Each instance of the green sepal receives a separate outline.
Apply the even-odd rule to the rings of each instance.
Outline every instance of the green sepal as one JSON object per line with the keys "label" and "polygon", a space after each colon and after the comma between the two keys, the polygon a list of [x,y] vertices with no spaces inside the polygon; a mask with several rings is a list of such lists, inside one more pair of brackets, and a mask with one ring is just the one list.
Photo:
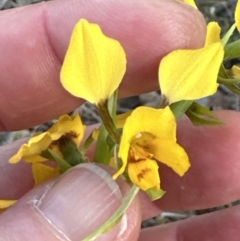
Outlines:
{"label": "green sepal", "polygon": [[[239,95],[240,95],[240,89],[238,85],[239,82],[237,78],[236,81],[237,79],[237,83],[233,83],[235,81],[232,81],[232,83],[231,84],[232,77],[231,75],[230,77],[229,70],[226,70],[223,65],[222,65],[219,71],[218,79],[218,83],[223,84],[230,90],[235,93]],[[238,43],[240,44],[240,42]],[[240,47],[240,45],[238,46]],[[230,78],[230,82],[229,80]],[[239,53],[240,55],[240,52]]]}
{"label": "green sepal", "polygon": [[[94,162],[99,163],[109,164],[113,149],[114,145],[116,144],[110,136],[105,126],[103,123],[99,129],[99,134],[95,151],[94,160]],[[107,101],[107,105],[108,111],[113,123],[114,127],[113,126],[111,127],[115,129],[116,133],[118,132],[116,128],[116,119],[117,103],[118,91],[116,90],[113,94]]]}
{"label": "green sepal", "polygon": [[235,84],[225,84],[225,86],[233,92],[239,95],[240,95],[240,87]]}
{"label": "green sepal", "polygon": [[160,189],[161,190],[156,190],[155,188],[151,188],[145,191],[149,197],[152,201],[160,199],[166,192],[164,190]]}
{"label": "green sepal", "polygon": [[117,108],[118,92],[118,88],[108,100],[108,108],[110,115],[111,116],[113,121],[116,127],[116,120]]}
{"label": "green sepal", "polygon": [[177,102],[170,105],[170,107],[172,111],[175,116],[176,119],[178,119],[183,115],[184,115],[187,110],[191,105],[193,101],[191,100],[184,100]]}
{"label": "green sepal", "polygon": [[101,235],[107,232],[116,226],[121,220],[121,219],[126,212],[129,207],[133,201],[139,190],[139,188],[134,185],[133,185],[126,197],[125,196],[121,205],[116,211],[104,224],[91,234],[87,237],[82,240],[84,241],[88,241],[95,240]]}
{"label": "green sepal", "polygon": [[196,125],[220,125],[225,123],[223,122],[216,117],[213,112],[208,109],[207,107],[203,106],[196,102],[193,102],[192,104],[187,111],[186,114],[195,126]]}
{"label": "green sepal", "polygon": [[226,78],[219,76],[218,77],[218,83],[226,85],[227,84],[236,84],[240,83],[240,79],[230,78]]}
{"label": "green sepal", "polygon": [[60,151],[62,154],[64,158],[71,166],[75,166],[82,163],[86,163],[87,161],[87,160],[81,152],[77,146],[74,141],[70,140],[68,140],[63,144],[59,146]]}
{"label": "green sepal", "polygon": [[236,27],[236,24],[234,23],[223,37],[221,40],[222,44],[225,46],[229,40],[233,33]]}
{"label": "green sepal", "polygon": [[233,59],[231,58],[236,58],[240,57],[240,40],[237,40],[225,46],[224,52],[225,52],[224,56],[224,60]]}
{"label": "green sepal", "polygon": [[107,143],[108,133],[104,125],[102,124],[99,129],[99,133],[94,156],[94,160],[93,161],[97,163],[101,163],[108,164],[110,160],[111,155],[110,148]]}
{"label": "green sepal", "polygon": [[92,143],[94,140],[93,135],[92,137],[92,132],[88,137],[84,143],[81,148],[82,153],[86,153],[86,151],[87,151],[89,147]]}
{"label": "green sepal", "polygon": [[62,173],[66,172],[67,170],[71,168],[71,165],[70,165],[61,157],[56,153],[50,149],[48,149],[44,151],[41,154],[41,156],[50,160],[54,160],[59,166],[61,174]]}

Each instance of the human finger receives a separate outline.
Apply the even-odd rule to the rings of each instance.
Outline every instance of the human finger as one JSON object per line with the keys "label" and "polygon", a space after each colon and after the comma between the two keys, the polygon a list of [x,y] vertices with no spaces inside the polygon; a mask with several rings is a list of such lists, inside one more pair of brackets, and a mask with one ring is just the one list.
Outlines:
{"label": "human finger", "polygon": [[206,240],[217,241],[224,241],[229,240],[234,241],[238,241],[240,236],[239,221],[240,223],[240,206],[238,206],[212,213],[190,218],[185,220],[163,225],[158,226],[141,230],[140,234],[139,241],[157,241],[160,239],[163,241],[193,241],[191,240],[198,241]]}
{"label": "human finger", "polygon": [[[207,126],[195,127],[186,119],[179,121],[178,139],[180,143],[186,150],[190,158],[191,166],[188,172],[182,177],[180,177],[170,169],[162,165],[160,167],[161,187],[167,192],[159,201],[151,202],[145,196],[142,200],[142,205],[143,219],[156,215],[162,210],[189,210],[205,208],[217,206],[225,204],[240,198],[240,193],[238,185],[240,177],[239,174],[240,170],[239,155],[239,141],[240,131],[238,123],[240,122],[240,114],[232,111],[221,111],[216,113],[220,119],[224,121],[224,125],[212,127]],[[7,149],[10,151],[4,151],[6,147],[1,147],[2,161],[5,165],[2,164],[0,170],[1,176],[4,182],[0,182],[0,198],[6,198],[12,187],[17,198],[21,195],[23,195],[23,191],[29,190],[33,186],[30,168],[26,170],[23,176],[22,171],[19,166],[8,163],[8,159],[17,151],[17,147],[11,149],[11,145]],[[26,185],[25,189],[18,193],[19,186],[14,184],[18,182],[22,174],[22,184]],[[9,172],[13,175],[8,175]],[[11,193],[13,199],[14,197]]]}
{"label": "human finger", "polygon": [[160,165],[160,173],[162,181],[162,188],[166,190],[166,194],[154,204],[163,210],[191,210],[219,206],[236,200],[240,198],[240,191],[238,183],[240,182],[239,144],[240,130],[239,126],[240,116],[239,112],[229,111],[220,111],[215,113],[225,124],[218,126],[195,126],[186,118],[179,122],[178,129],[178,141],[184,148],[190,157],[191,166],[185,175],[182,177],[177,176],[173,171],[166,167]]}
{"label": "human finger", "polygon": [[[92,233],[111,217],[121,204],[125,195],[129,190],[129,186],[121,180],[115,182],[107,171],[94,164],[80,164],[58,178],[37,187],[29,192],[24,196],[13,206],[0,215],[0,227],[1,239],[6,241],[15,240],[47,240],[51,241],[60,240],[82,240]],[[115,227],[102,235],[98,240],[137,240],[139,233],[141,218],[141,212],[139,203],[137,197],[130,206],[126,214]]]}
{"label": "human finger", "polygon": [[157,73],[158,66],[162,57],[173,50],[183,48],[196,48],[203,45],[205,36],[205,22],[201,14],[193,8],[178,1],[171,0],[167,1],[163,0],[132,0],[128,1],[114,0],[109,1],[57,0],[10,10],[2,11],[0,15],[0,50],[1,54],[0,65],[1,76],[0,81],[0,130],[12,130],[28,128],[67,113],[80,105],[83,101],[72,96],[64,90],[59,81],[59,73],[74,25],[81,18],[85,18],[92,22],[99,23],[105,34],[120,41],[126,52],[128,61],[127,72],[120,89],[121,97],[142,93],[158,89]]}

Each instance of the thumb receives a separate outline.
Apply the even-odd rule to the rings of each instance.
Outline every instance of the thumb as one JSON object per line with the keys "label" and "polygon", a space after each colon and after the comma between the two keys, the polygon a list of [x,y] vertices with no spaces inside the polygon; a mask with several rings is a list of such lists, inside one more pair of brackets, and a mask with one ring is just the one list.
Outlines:
{"label": "thumb", "polygon": [[[97,165],[88,163],[80,165],[70,170],[59,178],[48,182],[35,188],[20,199],[14,206],[3,213],[0,217],[0,226],[1,240],[9,241],[12,240],[42,240],[54,241],[57,240],[65,240],[78,241],[83,239],[92,233],[111,217],[121,204],[123,197],[128,191],[129,187],[123,180],[119,180],[118,183],[113,180],[110,174],[111,170],[106,171]],[[139,233],[141,218],[141,214],[139,204],[136,198],[118,225],[108,232],[99,237],[97,240],[137,240]]]}

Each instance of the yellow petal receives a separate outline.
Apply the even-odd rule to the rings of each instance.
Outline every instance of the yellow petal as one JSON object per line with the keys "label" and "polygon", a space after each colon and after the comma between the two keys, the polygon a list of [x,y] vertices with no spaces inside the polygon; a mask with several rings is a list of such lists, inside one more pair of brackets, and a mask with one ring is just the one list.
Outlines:
{"label": "yellow petal", "polygon": [[18,152],[8,160],[11,163],[16,163],[20,161],[23,157],[28,156],[35,156],[36,154],[40,154],[43,150],[47,149],[50,144],[51,144],[52,140],[50,135],[46,132],[36,136],[32,137],[28,142],[27,144],[23,144],[20,148]]}
{"label": "yellow petal", "polygon": [[32,163],[32,170],[33,176],[35,183],[35,185],[38,185],[50,179],[59,175],[60,174],[59,169],[59,167],[54,168],[45,164],[41,163]]}
{"label": "yellow petal", "polygon": [[240,0],[238,0],[237,3],[235,10],[235,21],[238,31],[240,31]]}
{"label": "yellow petal", "polygon": [[126,167],[128,161],[128,157],[130,145],[136,136],[140,133],[148,133],[153,135],[151,136],[158,138],[162,138],[162,140],[171,140],[176,141],[176,123],[175,118],[172,112],[168,106],[164,109],[154,109],[150,107],[137,107],[127,119],[123,128],[123,132],[119,149],[119,156],[123,162],[123,166],[119,170],[112,178],[116,178],[123,173]]}
{"label": "yellow petal", "polygon": [[232,72],[233,77],[236,78],[240,79],[240,67],[235,65],[234,65],[231,70]]}
{"label": "yellow petal", "polygon": [[187,154],[183,148],[178,144],[171,141],[156,139],[154,139],[151,143],[151,145],[149,151],[153,153],[155,158],[159,161],[165,164],[170,167],[177,173],[181,176],[189,169],[190,165],[189,159]]}
{"label": "yellow petal", "polygon": [[190,5],[195,8],[197,8],[197,7],[194,0],[182,0],[182,2],[184,2]]}
{"label": "yellow petal", "polygon": [[65,115],[61,116],[59,119],[48,131],[50,133],[52,140],[57,140],[62,136],[66,134],[68,134],[71,139],[75,142],[77,146],[79,146],[82,140],[85,130],[86,126],[83,125],[80,117],[78,113],[77,114],[73,116]]}
{"label": "yellow petal", "polygon": [[220,37],[221,29],[218,23],[216,22],[210,22],[207,26],[207,31],[205,45],[206,46],[213,43],[219,42],[221,40]]}
{"label": "yellow petal", "polygon": [[47,160],[48,159],[41,157],[43,156],[37,155],[31,155],[29,156],[24,156],[24,161],[31,163],[36,162],[43,162]]}
{"label": "yellow petal", "polygon": [[158,190],[160,189],[160,181],[158,169],[159,168],[156,162],[157,161],[152,160],[147,160],[139,161],[137,162],[128,164],[128,171],[129,177],[133,183],[139,187],[141,189],[145,191],[151,188],[154,188]]}
{"label": "yellow petal", "polygon": [[40,153],[48,148],[52,142],[60,138],[64,135],[69,135],[75,143],[79,146],[84,134],[85,128],[81,121],[80,117],[77,113],[76,115],[72,117],[68,115],[62,115],[59,119],[48,131],[32,137],[27,144],[23,144],[19,150],[15,155],[10,158],[9,163],[16,163],[25,157],[27,161],[36,161],[38,162],[42,159],[39,156]]}
{"label": "yellow petal", "polygon": [[123,49],[119,42],[104,35],[98,25],[89,23],[82,18],[76,25],[74,29],[61,71],[61,80],[63,87],[73,95],[88,100],[89,102],[97,104],[101,100],[109,98],[118,87],[126,70],[126,57]]}
{"label": "yellow petal", "polygon": [[128,111],[128,112],[121,114],[117,115],[116,120],[117,129],[118,128],[122,128],[124,125],[127,118],[131,115],[132,111]]}
{"label": "yellow petal", "polygon": [[4,209],[7,208],[11,206],[15,203],[16,203],[17,200],[0,200],[0,209]]}
{"label": "yellow petal", "polygon": [[219,69],[223,59],[224,52],[222,44],[219,41],[218,43],[214,43],[197,50],[178,50],[172,52],[162,59],[159,69],[159,78],[162,94],[166,96],[170,104],[182,100],[193,100],[198,99],[214,94],[216,91],[218,86],[217,81],[217,77]]}

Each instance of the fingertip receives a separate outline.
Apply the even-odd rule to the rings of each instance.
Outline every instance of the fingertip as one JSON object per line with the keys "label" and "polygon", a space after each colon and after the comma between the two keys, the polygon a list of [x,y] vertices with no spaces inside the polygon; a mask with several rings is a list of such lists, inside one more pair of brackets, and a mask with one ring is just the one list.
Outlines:
{"label": "fingertip", "polygon": [[43,3],[5,12],[1,15],[0,30],[0,51],[2,55],[0,62],[0,70],[2,74],[0,82],[1,88],[0,100],[2,104],[0,108],[1,116],[1,125],[3,129],[10,130],[22,129],[39,124],[69,112],[84,102],[73,97],[60,85],[59,74],[62,62],[65,55],[73,27],[80,18],[85,18],[100,25],[105,34],[120,41],[126,51],[128,62],[126,75],[120,87],[120,96],[125,97],[155,90],[159,88],[157,78],[159,62],[164,55],[176,49],[183,48],[198,48],[204,44],[205,32],[205,23],[201,14],[196,10],[188,6],[172,0],[167,1],[163,0],[135,0],[127,1],[115,0],[103,1],[60,0]]}
{"label": "fingertip", "polygon": [[[82,240],[97,229],[111,217],[121,204],[124,196],[129,189],[125,183],[116,183],[106,171],[99,167],[93,164],[83,164],[72,169],[60,177],[37,187],[31,191],[18,201],[14,206],[3,213],[0,218],[0,230],[2,227],[1,237],[5,240],[13,240],[13,236],[18,236],[22,240],[35,240],[35,237],[41,237],[41,240],[58,240],[61,238],[75,240]],[[137,240],[139,232],[141,217],[139,205],[136,199],[131,205],[119,224],[100,237],[99,240]]]}

